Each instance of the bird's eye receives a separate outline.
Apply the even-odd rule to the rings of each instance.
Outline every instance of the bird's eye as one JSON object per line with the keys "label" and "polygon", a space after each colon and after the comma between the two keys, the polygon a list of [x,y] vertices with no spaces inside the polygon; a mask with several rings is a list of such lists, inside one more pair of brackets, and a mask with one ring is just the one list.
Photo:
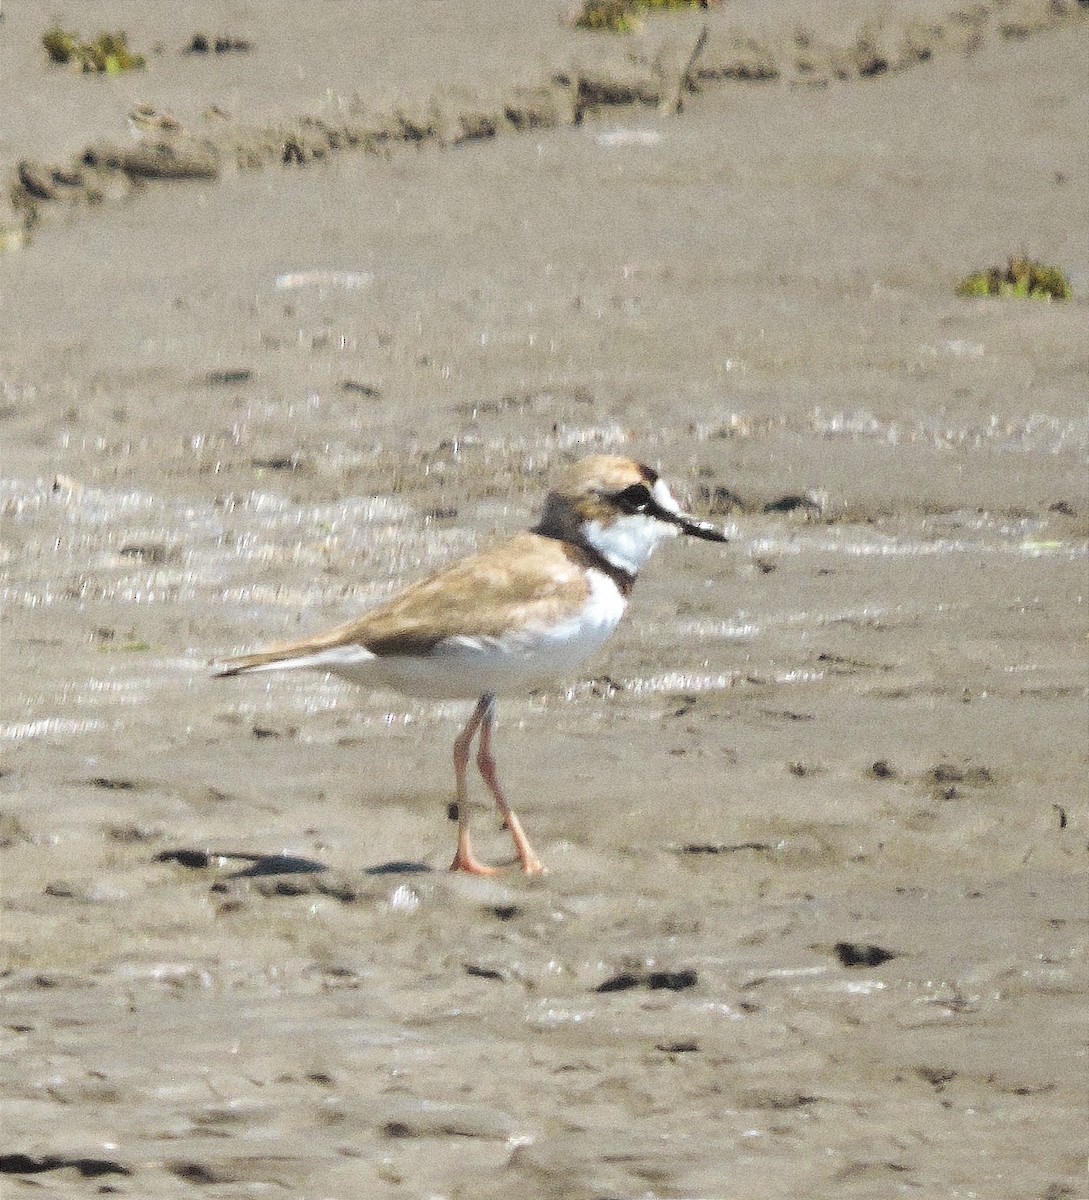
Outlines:
{"label": "bird's eye", "polygon": [[644,484],[633,484],[622,491],[615,496],[615,501],[621,511],[631,514],[643,512],[651,502],[652,498],[650,490]]}

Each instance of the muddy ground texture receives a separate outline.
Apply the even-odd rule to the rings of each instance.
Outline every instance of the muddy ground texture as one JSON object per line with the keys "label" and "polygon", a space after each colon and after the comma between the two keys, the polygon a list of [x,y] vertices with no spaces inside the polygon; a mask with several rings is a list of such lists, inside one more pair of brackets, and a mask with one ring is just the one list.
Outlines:
{"label": "muddy ground texture", "polygon": [[[571,98],[556,63],[588,72],[637,60],[674,89],[601,98],[524,129],[505,111],[495,136],[396,138],[251,170],[216,145],[215,178],[139,181],[116,165],[102,203],[17,195],[0,261],[4,1196],[1083,1198],[1085,1195],[1088,25],[1082,5],[903,7],[946,33],[939,52],[838,72],[867,24],[888,37],[889,21],[861,4],[830,6],[808,45],[823,47],[819,70],[800,70],[796,6],[725,5],[710,16],[704,55],[744,33],[776,71],[678,75],[701,24],[661,25],[624,49],[539,22],[544,49],[486,38],[483,14],[450,23],[442,63],[482,64],[480,92]],[[700,512],[724,523],[728,546],[670,543],[640,578],[627,623],[565,687],[503,703],[496,751],[509,793],[551,872],[496,881],[447,874],[451,753],[466,708],[357,693],[319,676],[213,681],[207,662],[224,654],[345,619],[446,559],[526,526],[551,478],[571,457],[598,449],[653,461]],[[135,102],[178,112],[185,122],[215,105],[229,126],[319,115],[321,97],[376,112],[397,63],[400,106],[428,107],[454,80],[401,6],[368,6],[373,97],[332,6],[291,39],[281,11],[224,10],[223,30],[252,39],[253,51],[194,63],[179,51],[209,19],[199,6],[133,8],[130,38],[171,48],[139,79],[0,73],[42,103],[7,123],[0,158],[52,170],[101,135],[137,144],[123,127]],[[1023,251],[1063,267],[1075,287],[1069,304],[960,299],[957,278]],[[510,843],[480,802],[480,849],[498,862]],[[6,10],[0,52],[26,15]],[[89,6],[71,5],[65,24],[88,25]]]}

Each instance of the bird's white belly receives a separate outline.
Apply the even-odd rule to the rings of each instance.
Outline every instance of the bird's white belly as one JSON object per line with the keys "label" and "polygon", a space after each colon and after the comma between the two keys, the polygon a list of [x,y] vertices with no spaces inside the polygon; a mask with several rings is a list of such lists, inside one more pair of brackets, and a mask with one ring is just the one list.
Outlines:
{"label": "bird's white belly", "polygon": [[627,601],[605,573],[590,571],[590,594],[584,606],[556,623],[513,627],[499,636],[447,638],[425,656],[368,656],[355,661],[325,662],[326,668],[340,677],[365,686],[385,686],[406,694],[438,699],[475,698],[485,694],[521,693],[571,673],[608,638],[624,613]]}

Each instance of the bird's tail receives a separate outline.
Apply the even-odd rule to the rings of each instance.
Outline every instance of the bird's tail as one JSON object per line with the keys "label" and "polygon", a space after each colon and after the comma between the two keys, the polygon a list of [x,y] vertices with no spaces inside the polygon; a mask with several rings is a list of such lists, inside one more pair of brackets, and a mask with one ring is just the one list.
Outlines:
{"label": "bird's tail", "polygon": [[288,669],[313,665],[313,654],[302,653],[296,644],[270,647],[263,650],[212,662],[212,677],[217,678],[233,677],[242,674],[264,670]]}
{"label": "bird's tail", "polygon": [[275,645],[250,653],[211,662],[213,677],[221,678],[267,670],[309,669],[337,673],[347,669],[356,676],[364,665],[374,661],[375,655],[366,647],[348,636],[354,628],[354,624],[336,628],[318,636]]}

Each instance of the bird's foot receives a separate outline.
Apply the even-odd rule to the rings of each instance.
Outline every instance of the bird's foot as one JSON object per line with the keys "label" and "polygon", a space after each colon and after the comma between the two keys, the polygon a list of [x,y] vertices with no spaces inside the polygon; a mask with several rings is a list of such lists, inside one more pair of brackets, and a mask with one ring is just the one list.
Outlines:
{"label": "bird's foot", "polygon": [[487,877],[496,876],[504,873],[505,867],[491,866],[480,861],[470,851],[466,851],[459,847],[449,868],[451,872],[463,871],[470,874]]}
{"label": "bird's foot", "polygon": [[[464,852],[459,848],[449,868],[451,872],[461,871],[478,876],[491,877],[504,874],[509,869],[505,866],[495,866],[482,862],[470,852]],[[525,875],[540,875],[548,873],[548,868],[535,856],[520,860],[522,870]]]}

